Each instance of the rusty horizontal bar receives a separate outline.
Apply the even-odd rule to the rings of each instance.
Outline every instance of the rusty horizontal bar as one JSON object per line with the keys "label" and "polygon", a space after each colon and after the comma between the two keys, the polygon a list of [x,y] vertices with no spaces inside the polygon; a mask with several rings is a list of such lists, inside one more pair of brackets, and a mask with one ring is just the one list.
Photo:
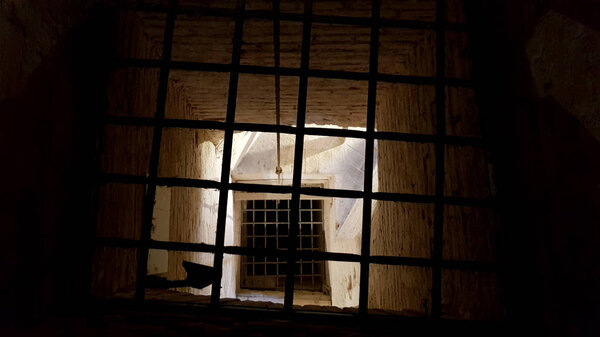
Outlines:
{"label": "rusty horizontal bar", "polygon": [[[370,17],[359,17],[328,15],[319,15],[313,14],[309,16],[309,21],[315,23],[321,23],[360,26],[369,27],[375,25],[381,27],[395,27],[399,28],[433,30],[438,29],[440,24],[434,21],[400,20],[396,19],[378,18],[374,20]],[[200,16],[228,17],[233,18],[241,14],[246,19],[260,19],[271,20],[275,19],[275,15],[272,11],[258,10],[245,10],[241,13],[238,9],[198,7],[180,7],[177,13],[183,15]],[[115,6],[115,9],[145,12],[166,13],[168,9],[164,6],[156,5],[144,5],[130,6],[123,5],[119,6]],[[285,21],[302,22],[306,20],[303,13],[282,12],[278,14],[281,21]],[[466,31],[466,25],[459,23],[445,23],[441,29],[452,31]]]}
{"label": "rusty horizontal bar", "polygon": [[[142,126],[154,127],[153,126],[159,125],[165,128],[177,128],[223,130],[226,130],[226,123],[217,121],[170,119],[156,120],[151,118],[122,116],[106,116],[105,120],[106,124],[119,125]],[[482,147],[484,144],[483,139],[471,137],[453,136],[441,136],[422,134],[377,131],[373,133],[373,138],[379,140],[424,143],[436,143],[438,142],[449,145]],[[319,127],[308,127],[303,129],[305,135],[366,139],[368,136],[367,131]],[[298,134],[297,127],[286,125],[248,123],[233,123],[234,131],[267,132],[289,134]]]}
{"label": "rusty horizontal bar", "polygon": [[[95,242],[96,246],[105,247],[131,248],[135,249],[140,248],[175,251],[195,252],[204,253],[214,253],[217,248],[213,245],[202,243],[176,242],[150,240],[146,243],[141,240],[118,238],[96,238]],[[307,260],[328,261],[350,262],[361,263],[361,256],[356,254],[316,251],[306,251],[298,250],[296,254],[297,259]],[[420,258],[396,256],[369,256],[369,263],[386,265],[424,267],[433,267],[433,260],[425,258]],[[227,254],[244,256],[271,257],[286,258],[289,251],[281,249],[257,248],[233,246],[223,246],[223,253]],[[486,272],[491,272],[496,271],[498,265],[494,262],[450,260],[442,260],[441,265],[442,269],[456,270],[464,270]]]}
{"label": "rusty horizontal bar", "polygon": [[[309,77],[363,81],[369,80],[371,76],[375,76],[378,81],[382,82],[408,84],[423,85],[432,85],[441,84],[449,86],[466,87],[473,87],[474,84],[472,80],[468,79],[430,77],[426,76],[411,76],[395,74],[377,73],[373,75],[367,72],[358,72],[338,70],[308,69],[306,71]],[[179,70],[205,72],[231,72],[233,68],[230,64],[207,63],[180,61],[169,61],[165,64],[172,70]],[[269,66],[245,65],[239,65],[237,68],[239,73],[248,74],[291,76],[300,76],[303,71],[299,68],[281,67],[277,68]],[[166,63],[160,60],[127,58],[115,58],[113,64],[114,68],[134,67],[137,68],[160,68]]]}
{"label": "rusty horizontal bar", "polygon": [[[154,179],[142,176],[122,174],[104,173],[100,173],[97,178],[99,183],[149,184],[154,182],[157,186],[178,187],[185,187],[215,189],[227,189],[240,192],[291,194],[293,190],[292,186],[242,183],[223,183],[212,180],[170,177],[158,177]],[[371,192],[372,199],[376,200],[387,201],[411,203],[435,203],[436,196],[401,193],[379,192]],[[307,187],[300,187],[300,194],[306,195],[326,197],[355,198],[355,199],[364,198],[367,193],[363,191]],[[490,198],[444,197],[442,201],[445,205],[468,206],[474,207],[495,208],[495,198]]]}

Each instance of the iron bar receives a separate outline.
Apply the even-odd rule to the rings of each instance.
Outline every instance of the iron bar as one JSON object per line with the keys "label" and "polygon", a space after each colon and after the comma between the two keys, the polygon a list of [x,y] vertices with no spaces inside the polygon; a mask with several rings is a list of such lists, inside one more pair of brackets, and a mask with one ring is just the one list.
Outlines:
{"label": "iron bar", "polygon": [[[186,252],[215,253],[217,248],[213,245],[201,243],[149,240],[145,245],[141,240],[118,238],[104,238],[100,237],[95,239],[95,245],[103,247],[136,248],[144,247],[151,249]],[[318,251],[297,251],[297,259],[325,261],[354,262],[359,264],[362,260],[361,255],[355,254]],[[432,267],[434,263],[433,259],[396,256],[369,256],[369,263],[374,264],[403,266],[426,267]],[[289,252],[285,249],[258,248],[234,246],[224,246],[222,249],[225,254],[247,256],[286,258]],[[492,272],[498,269],[497,263],[488,261],[443,260],[440,265],[445,269],[449,269],[484,272]]]}
{"label": "iron bar", "polygon": [[374,141],[377,93],[377,84],[379,40],[379,32],[380,0],[373,0],[372,7],[372,21],[370,37],[369,71],[370,77],[368,87],[367,117],[365,159],[364,182],[363,188],[364,190],[362,222],[361,260],[360,265],[359,313],[362,315],[368,314],[369,278],[370,261],[369,263],[371,237],[371,222],[372,210],[371,208],[372,200],[374,158]]}
{"label": "iron bar", "polygon": [[[373,23],[372,17],[365,17],[322,15],[316,15],[311,13],[310,20],[315,23],[321,23],[360,26],[370,27]],[[230,17],[235,17],[239,14],[237,9],[219,8],[198,6],[185,8],[181,7],[177,10],[177,14],[197,16]],[[389,27],[413,29],[428,30],[434,30],[438,29],[438,22],[433,22],[409,20],[387,19],[377,19],[379,27]],[[130,6],[122,5],[113,7],[120,10],[132,10],[142,12],[165,13],[168,9],[163,6],[157,5],[142,5]],[[243,14],[245,19],[257,19],[274,20],[275,12],[264,10],[245,10]],[[278,15],[281,21],[303,22],[305,17],[302,13],[281,12]],[[444,28],[449,31],[466,31],[466,25],[461,23],[445,24]]]}
{"label": "iron bar", "polygon": [[[474,83],[471,79],[449,78],[440,78],[424,76],[412,76],[380,73],[376,73],[377,81],[392,83],[423,85],[435,85],[439,83],[443,83],[450,86],[465,87],[473,87]],[[367,81],[373,76],[368,72],[359,72],[338,70],[308,69],[307,72],[309,77],[333,79],[342,79],[360,81]],[[206,72],[230,72],[233,67],[229,64],[208,63],[179,61],[169,61],[169,67],[174,70],[180,70]],[[300,76],[303,71],[299,68],[259,66],[253,65],[239,65],[238,72],[246,74],[292,76]],[[147,68],[160,68],[163,63],[159,60],[154,60],[127,58],[116,58],[113,64],[114,68],[130,67]]]}
{"label": "iron bar", "polygon": [[[431,299],[432,306],[431,315],[433,319],[439,319],[441,315],[442,268],[443,240],[444,205],[445,161],[445,144],[438,140],[435,144],[435,197],[436,199],[434,209],[434,231],[432,259],[433,261]],[[446,33],[444,29],[446,19],[445,0],[436,0],[436,20],[438,24],[436,31],[436,77],[440,80],[436,85],[436,135],[443,136],[446,134],[446,128],[445,117],[446,119],[445,106],[446,101],[445,92],[446,88],[442,81],[446,76],[446,58],[445,43]]]}
{"label": "iron bar", "polygon": [[[152,180],[157,177],[158,171],[163,127],[159,124],[154,127],[152,145],[148,173],[149,180],[146,186],[146,193],[144,197],[143,207],[141,240],[143,244],[139,251],[138,265],[135,296],[135,301],[143,301],[145,294],[145,283],[147,271],[148,255],[149,251],[146,245],[151,238],[151,234],[156,193],[156,185]],[[164,40],[162,52],[162,60],[157,97],[155,120],[160,121],[164,118],[166,108],[166,104],[168,84],[170,70],[168,65],[171,55],[173,36],[176,14],[173,1],[169,1],[169,10],[167,15],[164,36]]]}
{"label": "iron bar", "polygon": [[[148,177],[131,175],[102,173],[98,175],[98,182],[103,184],[108,183],[147,184],[151,181],[158,186],[175,187],[191,187],[195,188],[220,189],[225,188],[234,191],[242,192],[265,193],[290,194],[293,192],[292,186],[245,183],[223,183],[212,180],[182,178],[160,177],[152,179]],[[413,194],[382,192],[372,192],[370,197],[374,200],[414,203],[421,203],[430,204],[436,202],[436,196]],[[305,195],[327,197],[353,198],[357,199],[366,197],[367,193],[363,191],[308,187],[300,187],[300,194]],[[492,197],[481,199],[477,198],[459,197],[443,197],[442,202],[445,205],[455,205],[488,208],[495,208],[495,199]]]}
{"label": "iron bar", "polygon": [[[116,125],[147,126],[158,126],[174,128],[226,130],[226,123],[217,121],[171,119],[155,120],[151,118],[119,116],[106,116],[106,123]],[[432,143],[441,142],[448,145],[466,146],[483,147],[483,139],[479,138],[458,136],[436,135],[375,131],[373,134],[374,139],[396,141],[420,143]],[[336,137],[348,138],[365,139],[367,135],[366,131],[333,128],[311,127],[304,127],[304,135]],[[244,123],[233,123],[234,131],[267,132],[289,134],[294,135],[298,132],[294,126],[270,124]]]}
{"label": "iron bar", "polygon": [[[232,66],[229,83],[227,110],[223,150],[222,168],[220,182],[229,182],[233,142],[233,135],[234,131],[233,126],[235,119],[239,73],[238,69],[240,62],[244,20],[243,14],[245,6],[245,0],[241,0],[239,3],[238,13],[235,21],[235,30],[233,39],[232,58],[231,64]],[[215,272],[214,279],[212,284],[211,303],[212,307],[218,307],[220,300],[221,282],[223,266],[223,249],[225,238],[225,232],[227,213],[228,193],[227,184],[222,184],[220,188],[216,236],[216,248],[213,265]]]}
{"label": "iron bar", "polygon": [[304,7],[301,59],[301,72],[299,80],[299,88],[297,110],[297,117],[293,174],[290,220],[290,226],[288,240],[289,246],[286,276],[284,306],[284,310],[289,313],[293,312],[294,283],[295,278],[294,271],[296,256],[299,225],[299,213],[301,186],[304,142],[304,132],[307,97],[309,57],[311,38],[311,28],[312,0],[305,0]]}
{"label": "iron bar", "polygon": [[[280,10],[279,5],[279,0],[272,0],[274,14],[273,23],[273,31],[274,53],[274,66],[276,71],[275,76],[275,90],[276,124],[278,127],[280,124],[280,76],[277,70],[279,69],[280,65],[280,25],[279,14]],[[280,166],[281,162],[281,155],[280,132],[277,132],[276,136],[277,140],[277,165],[275,170],[278,176],[278,182],[281,182],[282,167]]]}

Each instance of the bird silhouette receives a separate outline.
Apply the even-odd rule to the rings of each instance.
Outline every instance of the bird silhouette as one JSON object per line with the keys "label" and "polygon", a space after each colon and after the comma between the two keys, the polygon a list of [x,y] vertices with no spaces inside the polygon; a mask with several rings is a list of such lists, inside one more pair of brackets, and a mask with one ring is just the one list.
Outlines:
{"label": "bird silhouette", "polygon": [[187,275],[185,280],[168,280],[163,277],[155,275],[148,275],[146,278],[146,288],[152,288],[165,289],[181,287],[191,287],[201,289],[213,283],[215,268],[208,266],[187,261],[183,261],[182,265],[186,271]]}

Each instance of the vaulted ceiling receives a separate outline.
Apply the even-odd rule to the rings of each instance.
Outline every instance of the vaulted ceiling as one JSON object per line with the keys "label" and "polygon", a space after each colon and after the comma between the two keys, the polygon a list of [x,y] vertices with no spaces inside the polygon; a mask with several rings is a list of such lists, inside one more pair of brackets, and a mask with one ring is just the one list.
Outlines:
{"label": "vaulted ceiling", "polygon": [[[168,101],[179,100],[178,104],[168,104],[166,117],[217,121],[225,121],[230,73],[171,70],[169,80]],[[364,127],[366,123],[368,81],[364,80],[329,79],[310,77],[308,84],[306,123]],[[234,20],[229,18],[182,14],[177,16],[174,32],[172,60],[177,61],[227,64],[231,63]],[[361,72],[368,72],[370,27],[319,23],[312,23],[309,69]],[[380,29],[379,73],[431,77],[435,76],[435,30],[384,27]],[[147,59],[160,59],[165,25],[165,15],[161,13],[122,11],[117,16],[117,56]],[[239,76],[237,99],[236,122],[275,124],[275,78],[271,75],[243,74]],[[240,64],[254,66],[274,66],[273,21],[260,19],[246,19],[244,26]],[[432,122],[429,115],[435,99],[433,95],[419,94],[434,88],[426,86],[419,89],[411,85],[394,85],[379,82],[378,106],[383,95],[396,95],[406,102],[407,111],[418,110],[423,119]],[[381,17],[408,20],[431,21],[435,20],[435,1],[382,1]],[[281,67],[299,68],[302,42],[302,22],[281,21]],[[340,15],[360,17],[370,17],[370,1],[314,1],[313,13],[319,15]],[[298,99],[298,78],[293,76],[281,76],[281,124],[295,125]],[[131,69],[113,79],[114,86],[123,81],[122,76],[138,79],[137,91],[139,100],[155,98],[156,85],[148,82],[158,82],[158,69]],[[302,12],[302,1],[281,1],[281,12]],[[247,10],[270,10],[270,1],[247,1]],[[212,6],[233,8],[236,1],[206,2]],[[134,115],[139,113],[125,110],[121,102],[114,102],[114,108],[123,114]],[[400,123],[409,124],[416,117],[398,113],[398,119],[408,119]],[[151,117],[154,112],[146,107],[141,115]],[[127,101],[135,100],[129,91]],[[207,5],[201,1],[194,4]]]}

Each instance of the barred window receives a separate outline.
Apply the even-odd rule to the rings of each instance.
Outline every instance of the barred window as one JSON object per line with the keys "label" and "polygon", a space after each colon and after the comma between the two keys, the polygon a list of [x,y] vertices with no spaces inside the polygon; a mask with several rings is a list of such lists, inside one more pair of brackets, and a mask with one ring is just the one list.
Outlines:
{"label": "barred window", "polygon": [[[280,310],[291,313],[297,310],[297,289],[331,292],[330,305],[345,309],[343,314],[351,316],[382,312],[434,318],[495,319],[502,318],[495,261],[495,212],[485,147],[478,126],[464,18],[456,0],[262,1],[240,1],[155,1],[120,2],[114,10],[117,35],[114,68],[108,83],[108,108],[102,131],[94,226],[96,236],[91,289],[94,296],[127,298],[139,302],[198,302],[216,307],[231,305],[240,288],[279,290],[284,296]],[[237,173],[265,176],[279,184],[236,180]],[[314,187],[305,184],[316,175],[330,175],[330,184]],[[235,201],[234,193],[251,193],[264,196]],[[326,200],[332,200],[329,217],[325,216]]]}
{"label": "barred window", "polygon": [[[246,247],[288,249],[290,200],[284,199],[282,200],[249,200],[244,203],[242,230],[245,234],[242,240]],[[252,257],[248,256],[242,264],[241,288],[268,290],[285,290],[286,260],[274,257]],[[323,244],[323,200],[301,200],[300,210],[299,237],[297,249],[301,251],[318,251]],[[295,265],[295,290],[323,291],[325,275],[325,270],[323,261],[305,260],[300,259]]]}

